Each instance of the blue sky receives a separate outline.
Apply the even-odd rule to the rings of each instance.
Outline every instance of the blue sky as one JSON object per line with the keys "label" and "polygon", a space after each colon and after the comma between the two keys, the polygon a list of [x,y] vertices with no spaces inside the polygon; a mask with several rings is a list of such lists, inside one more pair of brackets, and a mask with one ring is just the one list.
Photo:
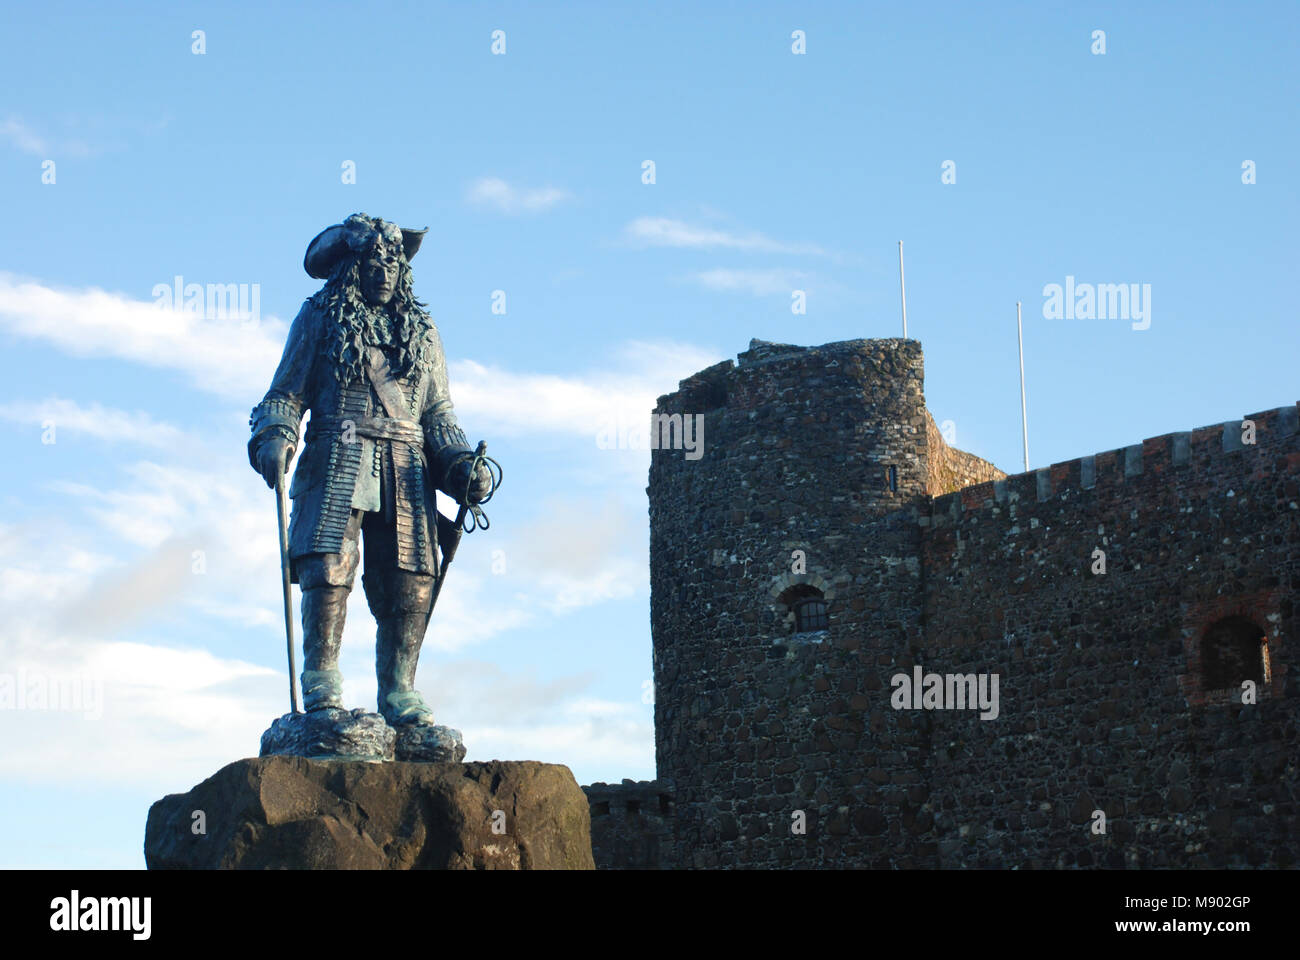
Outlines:
{"label": "blue sky", "polygon": [[[952,420],[958,445],[1015,472],[1021,465],[1014,303],[1023,300],[1032,467],[1295,402],[1299,9],[1293,4],[536,4],[133,5],[128,10],[78,3],[8,6],[0,18],[0,191],[8,227],[0,236],[0,444],[0,674],[101,683],[98,712],[0,709],[0,865],[138,866],[147,804],[256,751],[258,735],[286,705],[272,498],[245,463],[246,414],[265,389],[289,319],[318,285],[301,271],[302,251],[318,230],[358,210],[430,232],[414,264],[417,290],[441,328],[462,423],[507,469],[489,530],[462,546],[427,641],[419,678],[441,721],[463,728],[471,756],[566,762],[582,782],[654,776],[648,588],[644,451],[599,449],[594,439],[604,416],[636,422],[683,376],[744,349],[752,337],[806,344],[899,334],[897,241],[906,241],[909,331],[926,349],[928,405],[938,421]],[[1150,328],[1119,319],[1045,319],[1044,286],[1077,283],[1150,285]],[[187,283],[257,284],[261,316],[249,321],[164,313],[152,291],[180,274]],[[344,647],[349,696],[373,704],[373,625],[357,590]],[[794,289],[806,291],[807,314],[791,313]],[[805,31],[806,54],[791,52],[793,30]],[[492,54],[493,30],[505,31],[505,55]]]}

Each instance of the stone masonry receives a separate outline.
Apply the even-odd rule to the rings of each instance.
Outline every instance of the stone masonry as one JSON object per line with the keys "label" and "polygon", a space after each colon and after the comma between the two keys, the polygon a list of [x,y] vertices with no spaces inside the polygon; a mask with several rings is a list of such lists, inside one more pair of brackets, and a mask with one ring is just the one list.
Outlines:
{"label": "stone masonry", "polygon": [[597,783],[583,787],[590,806],[593,855],[602,869],[658,869],[668,864],[672,837],[673,807],[669,785],[659,780],[634,782],[626,779],[619,785]]}
{"label": "stone masonry", "polygon": [[[756,341],[738,358],[701,371],[658,402],[656,414],[704,415],[704,455],[692,460],[664,443],[652,455],[649,489],[657,782],[590,787],[597,865],[698,868],[1295,866],[1300,858],[1300,697],[1291,675],[1298,651],[1295,601],[1300,585],[1300,436],[1294,405],[1009,477],[985,461],[946,446],[924,403],[922,348],[910,339],[848,341],[807,348]],[[947,676],[998,683],[998,710],[982,712],[942,689]],[[898,701],[901,679],[936,674],[939,701]],[[651,789],[657,820],[608,819],[627,797],[643,812]]]}

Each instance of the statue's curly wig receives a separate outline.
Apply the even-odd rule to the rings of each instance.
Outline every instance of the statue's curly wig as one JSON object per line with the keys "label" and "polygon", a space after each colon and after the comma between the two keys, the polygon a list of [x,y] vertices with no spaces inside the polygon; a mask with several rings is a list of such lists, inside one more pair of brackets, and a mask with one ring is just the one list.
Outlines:
{"label": "statue's curly wig", "polygon": [[425,307],[413,294],[412,271],[404,256],[399,258],[398,280],[393,298],[386,305],[376,306],[368,303],[360,290],[360,257],[350,256],[340,260],[324,286],[311,299],[312,304],[324,317],[333,335],[325,338],[324,349],[334,368],[336,378],[342,383],[361,378],[366,348],[370,345],[395,347],[393,374],[398,377],[428,370],[434,355],[433,322]]}

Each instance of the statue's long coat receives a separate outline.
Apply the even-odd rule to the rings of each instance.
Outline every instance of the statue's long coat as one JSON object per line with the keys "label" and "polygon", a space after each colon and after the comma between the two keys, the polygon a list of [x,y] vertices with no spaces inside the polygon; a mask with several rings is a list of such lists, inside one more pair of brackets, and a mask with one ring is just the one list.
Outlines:
{"label": "statue's long coat", "polygon": [[431,342],[427,362],[395,380],[408,406],[409,418],[404,440],[365,435],[366,428],[347,430],[346,423],[365,424],[368,418],[388,417],[366,371],[359,378],[340,384],[329,350],[333,334],[328,317],[308,300],[295,318],[270,389],[251,416],[250,460],[265,437],[277,432],[297,446],[299,425],[306,410],[312,414],[289,492],[293,505],[289,531],[290,557],[294,560],[312,553],[341,553],[345,527],[352,509],[383,510],[395,523],[398,568],[418,573],[436,574],[437,522],[434,490],[444,485],[448,465],[458,454],[471,452],[455,417],[449,394],[444,353],[436,327],[429,327]]}

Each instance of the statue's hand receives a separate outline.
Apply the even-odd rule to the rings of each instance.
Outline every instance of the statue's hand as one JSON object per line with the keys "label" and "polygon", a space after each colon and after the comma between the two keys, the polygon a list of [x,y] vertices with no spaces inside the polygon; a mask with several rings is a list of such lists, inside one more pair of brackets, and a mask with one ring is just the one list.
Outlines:
{"label": "statue's hand", "polygon": [[277,475],[282,469],[286,472],[294,454],[294,447],[285,437],[273,435],[264,439],[257,450],[257,469],[269,487],[274,488]]}
{"label": "statue's hand", "polygon": [[[484,465],[480,464],[473,477],[473,481],[469,483],[468,502],[472,504],[480,502],[492,490],[492,475]],[[447,486],[456,500],[465,495],[466,485],[470,478],[470,470],[471,462],[467,459],[454,465],[449,472]]]}

